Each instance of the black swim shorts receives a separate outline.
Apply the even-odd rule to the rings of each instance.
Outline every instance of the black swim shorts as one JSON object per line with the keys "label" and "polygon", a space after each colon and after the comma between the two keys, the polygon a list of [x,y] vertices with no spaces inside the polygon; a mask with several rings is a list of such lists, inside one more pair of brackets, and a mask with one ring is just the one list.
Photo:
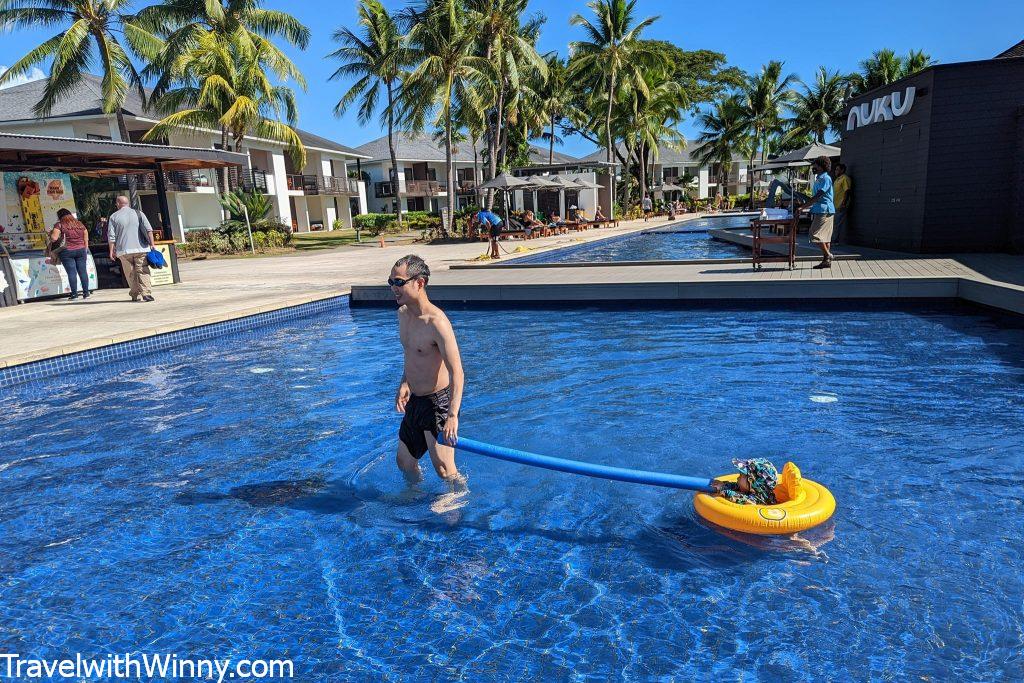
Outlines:
{"label": "black swim shorts", "polygon": [[503,231],[503,227],[501,223],[497,225],[491,225],[489,231],[490,237],[495,238],[500,237]]}
{"label": "black swim shorts", "polygon": [[431,394],[423,396],[412,395],[406,405],[405,412],[399,431],[399,438],[406,446],[413,457],[419,459],[428,451],[427,441],[424,432],[430,432],[436,440],[438,434],[442,431],[450,408],[450,386]]}

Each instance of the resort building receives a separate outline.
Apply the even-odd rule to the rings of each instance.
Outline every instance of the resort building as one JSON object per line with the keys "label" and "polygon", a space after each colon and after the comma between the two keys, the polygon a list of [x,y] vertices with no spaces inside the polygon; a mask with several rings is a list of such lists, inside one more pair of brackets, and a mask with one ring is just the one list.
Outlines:
{"label": "resort building", "polygon": [[[362,177],[368,188],[368,207],[371,212],[392,213],[396,210],[397,195],[401,194],[401,210],[437,212],[446,205],[449,190],[456,192],[456,208],[460,209],[479,204],[477,187],[482,183],[487,165],[484,158],[485,146],[484,142],[461,141],[453,145],[454,182],[450,182],[446,175],[446,156],[444,142],[423,133],[396,132],[394,136],[399,174],[396,182],[393,172],[387,135],[358,146],[355,151],[369,159],[362,162]],[[530,146],[530,163],[542,165],[549,163],[549,150]],[[555,165],[577,162],[572,157],[556,152],[552,155]]]}
{"label": "resort building", "polygon": [[[720,181],[720,167],[717,163],[706,165],[692,155],[692,149],[697,146],[693,143],[688,147],[681,150],[666,146],[659,147],[657,160],[653,163],[653,174],[648,179],[648,186],[653,187],[664,181],[669,183],[688,188],[692,196],[697,199],[705,199],[717,195]],[[745,194],[749,191],[748,180],[749,161],[739,156],[735,156],[732,161],[724,194],[729,195]],[[584,161],[604,161],[606,157],[606,149],[602,148],[581,159]],[[620,152],[625,156],[625,151],[620,146]]]}
{"label": "resort building", "polygon": [[[297,130],[306,150],[306,165],[302,168],[295,168],[282,143],[254,137],[245,138],[241,151],[248,156],[249,166],[232,174],[232,186],[267,194],[273,201],[275,215],[298,231],[333,228],[336,220],[346,227],[351,227],[353,215],[366,212],[366,189],[358,179],[359,162],[366,156],[346,146],[302,130]],[[101,80],[88,74],[79,85],[56,105],[50,116],[39,120],[32,109],[40,99],[46,81],[41,80],[0,90],[0,132],[90,140],[123,141],[115,115],[103,114],[101,107]],[[166,180],[169,216],[166,222],[161,215],[153,174],[138,176],[137,186],[144,211],[155,226],[169,226],[175,239],[181,241],[188,229],[217,227],[222,221],[222,211],[217,196],[220,184],[219,174],[213,170],[169,171]],[[130,93],[122,110],[130,142],[137,142],[161,118],[145,108],[136,94]],[[180,147],[219,148],[220,134],[217,130],[197,130],[171,135],[163,144]]]}
{"label": "resort building", "polygon": [[854,183],[848,239],[853,244],[897,251],[928,253],[971,251],[1024,251],[1024,117],[1020,114],[1024,95],[1024,58],[1013,55],[1017,45],[999,58],[982,61],[940,64],[853,98],[848,106],[842,141],[842,158]]}

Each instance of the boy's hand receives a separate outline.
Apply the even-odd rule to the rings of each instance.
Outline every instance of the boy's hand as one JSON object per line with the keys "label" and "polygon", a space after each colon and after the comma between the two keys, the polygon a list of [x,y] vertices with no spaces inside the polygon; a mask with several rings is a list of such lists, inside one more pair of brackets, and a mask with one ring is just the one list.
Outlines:
{"label": "boy's hand", "polygon": [[400,386],[396,394],[395,405],[397,412],[405,414],[406,405],[411,395],[411,391],[409,385],[403,382]]}
{"label": "boy's hand", "polygon": [[454,446],[457,442],[458,438],[457,434],[458,430],[458,417],[454,415],[448,416],[444,425],[443,431],[445,443],[450,446]]}
{"label": "boy's hand", "polygon": [[713,488],[716,493],[720,493],[724,488],[724,482],[717,480],[712,480],[710,484],[711,488]]}

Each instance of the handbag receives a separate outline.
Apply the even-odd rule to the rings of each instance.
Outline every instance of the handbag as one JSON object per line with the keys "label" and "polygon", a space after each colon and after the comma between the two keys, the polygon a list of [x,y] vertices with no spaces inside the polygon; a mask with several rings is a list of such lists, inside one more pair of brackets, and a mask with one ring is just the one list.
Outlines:
{"label": "handbag", "polygon": [[59,237],[55,240],[49,241],[48,244],[47,251],[50,256],[57,257],[60,253],[66,249],[66,236],[62,228],[57,228],[59,232]]}
{"label": "handbag", "polygon": [[150,245],[149,232],[144,226],[146,220],[143,214],[137,208],[135,212],[138,218],[138,231],[140,244],[144,246]]}

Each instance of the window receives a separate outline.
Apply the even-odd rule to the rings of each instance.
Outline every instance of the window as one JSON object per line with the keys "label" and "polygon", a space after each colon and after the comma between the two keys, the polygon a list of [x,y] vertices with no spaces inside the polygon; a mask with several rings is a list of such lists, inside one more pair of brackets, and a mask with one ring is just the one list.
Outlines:
{"label": "window", "polygon": [[679,177],[679,167],[667,167],[663,169],[663,176],[666,180]]}

